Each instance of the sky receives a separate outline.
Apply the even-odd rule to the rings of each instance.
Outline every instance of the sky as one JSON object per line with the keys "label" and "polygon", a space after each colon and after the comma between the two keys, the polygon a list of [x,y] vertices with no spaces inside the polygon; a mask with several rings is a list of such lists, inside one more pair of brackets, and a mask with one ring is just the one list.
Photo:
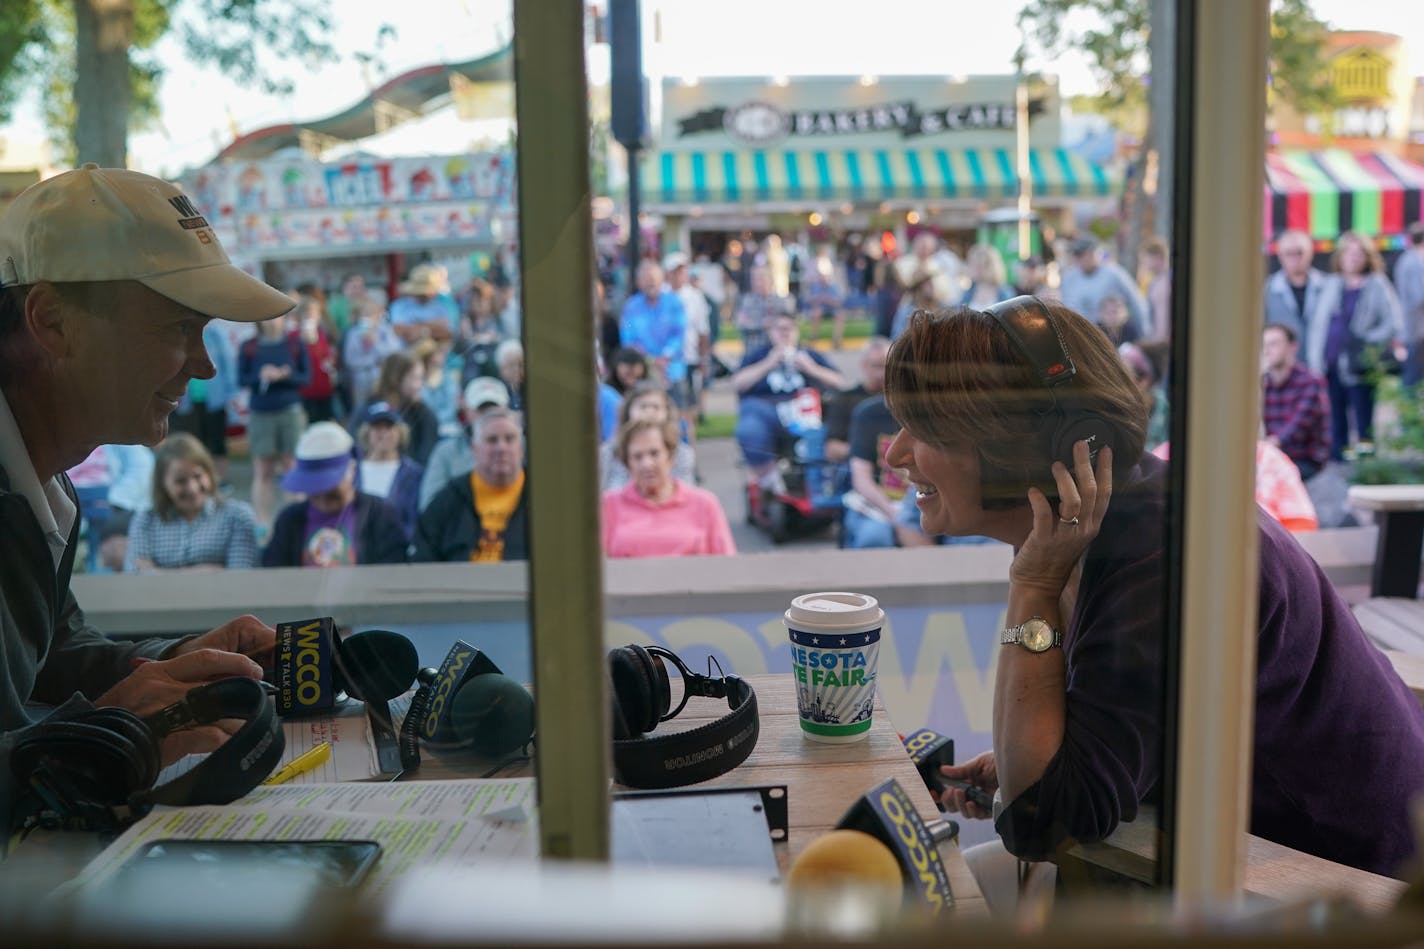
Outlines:
{"label": "sky", "polygon": [[[780,75],[955,75],[1000,74],[1010,71],[1019,36],[1013,19],[1020,4],[993,0],[720,0],[714,4],[689,0],[644,0],[645,69],[651,76]],[[161,126],[130,135],[131,165],[154,174],[172,174],[209,160],[236,130],[245,133],[270,124],[319,118],[347,108],[363,97],[369,85],[419,66],[474,58],[500,47],[510,37],[510,0],[402,0],[397,4],[367,0],[333,0],[338,22],[333,41],[344,57],[314,73],[293,64],[273,64],[297,83],[292,96],[274,97],[238,87],[215,71],[188,64],[178,43],[166,39],[157,52],[167,71],[160,93]],[[1383,30],[1405,36],[1413,75],[1424,75],[1424,5],[1406,0],[1312,0],[1315,13],[1338,28]],[[488,123],[465,123],[448,111],[363,145],[372,150],[441,153],[462,150],[499,132]],[[1068,55],[1055,62],[1029,60],[1030,68],[1058,75],[1064,94],[1092,91],[1092,77],[1083,57]],[[35,103],[24,104],[6,134],[15,139],[39,139],[45,136]],[[376,35],[384,22],[394,26],[398,35],[379,50],[380,67],[362,68],[354,53],[376,51]],[[595,50],[588,64],[594,81],[607,74],[606,53]]]}

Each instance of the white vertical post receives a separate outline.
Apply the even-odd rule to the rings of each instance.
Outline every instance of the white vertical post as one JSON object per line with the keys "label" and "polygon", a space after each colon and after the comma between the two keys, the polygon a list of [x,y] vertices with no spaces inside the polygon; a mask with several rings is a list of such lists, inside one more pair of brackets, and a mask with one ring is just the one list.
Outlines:
{"label": "white vertical post", "polygon": [[1186,907],[1235,898],[1241,893],[1251,774],[1257,620],[1258,543],[1254,497],[1254,447],[1260,415],[1259,348],[1265,101],[1269,17],[1267,0],[1200,0],[1183,3],[1185,26],[1192,38],[1188,71],[1193,92],[1189,128],[1178,130],[1190,140],[1190,161],[1177,169],[1190,177],[1190,236],[1186,323],[1174,342],[1187,345],[1185,479],[1175,869],[1177,903]]}

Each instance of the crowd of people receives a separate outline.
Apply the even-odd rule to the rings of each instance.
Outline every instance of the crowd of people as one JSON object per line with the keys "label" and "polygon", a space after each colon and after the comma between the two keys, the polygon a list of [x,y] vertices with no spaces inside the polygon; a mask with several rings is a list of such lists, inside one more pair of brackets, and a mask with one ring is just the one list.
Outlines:
{"label": "crowd of people", "polygon": [[[70,472],[89,518],[90,569],[139,571],[283,564],[320,565],[524,556],[525,541],[505,542],[506,524],[523,531],[523,356],[510,281],[502,266],[453,293],[442,268],[423,263],[412,269],[393,300],[352,273],[329,295],[312,283],[293,289],[294,310],[284,318],[254,324],[210,323],[202,333],[218,374],[191,381],[171,422],[176,434],[155,453],[139,446],[102,446]],[[840,546],[866,548],[947,542],[922,533],[901,476],[884,458],[898,427],[882,398],[884,354],[915,312],[961,305],[981,309],[1024,293],[1062,302],[1097,326],[1115,347],[1148,408],[1147,448],[1167,457],[1170,302],[1169,248],[1157,238],[1144,243],[1135,279],[1090,234],[1065,235],[1056,244],[1055,276],[1040,258],[1018,261],[1010,274],[996,248],[973,243],[962,258],[931,232],[921,231],[897,254],[870,238],[805,250],[777,239],[732,241],[719,259],[677,252],[639,263],[634,291],[614,305],[604,284],[598,287],[600,482],[606,517],[630,517],[634,500],[689,529],[701,529],[672,485],[699,487],[696,434],[709,386],[721,378],[738,396],[735,436],[751,490],[783,491],[785,462],[800,450],[805,392],[817,392],[818,457],[836,466]],[[1310,482],[1331,464],[1371,450],[1375,384],[1381,371],[1398,371],[1412,387],[1424,373],[1424,225],[1416,225],[1390,279],[1372,241],[1352,232],[1341,235],[1326,269],[1314,267],[1315,245],[1303,232],[1287,231],[1276,242],[1279,268],[1264,285],[1262,368],[1264,408],[1258,455],[1258,494],[1263,506],[1295,531],[1317,527]],[[857,380],[810,343],[829,332],[832,348],[842,347],[847,313],[870,316],[876,333],[862,348]],[[243,404],[252,472],[251,495],[237,499],[227,476],[232,405]],[[658,456],[653,432],[678,435],[650,467],[667,473],[654,489],[624,458],[632,427],[643,432],[638,457]],[[477,423],[491,408],[506,412],[519,437],[482,447]],[[724,324],[734,327],[742,355],[729,366],[714,346]],[[726,553],[732,542],[714,530],[705,545],[668,545],[679,553]],[[609,557],[644,547],[614,541],[606,537]],[[439,495],[439,519],[422,531],[422,518]],[[512,451],[520,477],[504,471]]]}
{"label": "crowd of people", "polygon": [[[519,559],[527,554],[523,521],[508,516],[523,509],[523,352],[511,320],[496,309],[512,300],[482,277],[453,295],[443,269],[425,264],[415,266],[393,300],[352,273],[330,297],[314,283],[295,288],[291,313],[254,324],[211,320],[201,334],[216,373],[189,381],[170,420],[170,434],[152,450],[141,445],[102,445],[73,468],[90,545],[90,569],[138,572],[285,566],[324,566],[460,559]],[[245,412],[245,436],[252,465],[251,494],[240,499],[229,479],[229,445],[237,406]],[[480,432],[501,429],[500,447],[494,451]],[[486,412],[504,419],[503,426],[481,421]]]}
{"label": "crowd of people", "polygon": [[[415,349],[429,339],[459,356],[467,341],[458,309],[439,303],[440,277],[410,277],[404,318],[389,317],[403,348],[384,357],[375,390],[351,400],[357,429],[343,425],[342,364],[311,346],[310,308],[233,267],[201,218],[175,219],[176,188],[138,173],[87,165],[29,188],[0,217],[0,502],[5,508],[0,604],[6,658],[0,683],[0,818],[7,827],[76,826],[113,807],[132,807],[157,770],[154,760],[114,788],[52,779],[72,748],[132,755],[137,729],[205,683],[238,677],[260,701],[259,681],[275,656],[275,630],[249,615],[184,640],[113,641],[88,624],[71,588],[84,498],[64,472],[86,466],[115,514],[127,510],[124,562],[154,570],[381,562],[409,559],[499,561],[527,555],[524,432],[516,407],[523,369],[467,379],[448,444],[467,447],[468,471],[448,477],[409,515],[410,465],[402,465],[431,366]],[[1165,465],[1149,449],[1150,410],[1136,360],[1102,320],[1050,299],[1014,297],[982,309],[948,305],[912,311],[893,341],[867,348],[864,396],[882,401],[897,431],[879,454],[903,479],[924,535],[992,539],[1013,547],[993,691],[993,749],[940,770],[956,782],[935,793],[945,810],[993,820],[1000,841],[969,859],[992,906],[997,898],[983,867],[1008,861],[1006,899],[1037,875],[1014,861],[1047,861],[1074,844],[1099,841],[1162,797],[1162,718],[1170,521]],[[1260,512],[1254,529],[1260,547],[1250,816],[1252,833],[1291,848],[1379,874],[1402,874],[1418,862],[1409,805],[1424,788],[1424,711],[1309,554],[1273,519]],[[617,406],[610,453],[627,471],[627,483],[604,494],[604,541],[611,556],[730,554],[731,536],[716,498],[671,474],[697,388],[672,367],[691,351],[660,321],[685,318],[648,269],[639,317],[621,325],[619,344],[643,356],[642,370],[612,371],[630,404],[652,387],[667,396],[658,408]],[[1267,320],[1289,384],[1303,348],[1347,404],[1372,375],[1355,354],[1401,340],[1386,334],[1419,260],[1383,283],[1368,241],[1341,238],[1334,268],[1300,330]],[[272,398],[266,446],[276,487],[293,493],[269,526],[256,508],[226,496],[207,427],[169,434],[169,418],[181,401],[214,410],[222,372]],[[731,384],[783,396],[794,375],[846,393],[843,378],[799,345],[797,320],[769,309]],[[222,719],[147,737],[148,756],[167,764],[223,745],[234,723]],[[203,336],[216,312],[269,327],[234,348],[234,366],[218,366]],[[874,402],[858,401],[825,449],[864,461],[856,424]],[[320,363],[333,387],[332,418],[307,423],[304,403]],[[154,444],[148,505],[142,503],[142,461],[110,447]],[[767,449],[766,431],[755,431],[746,448]],[[1142,326],[1128,303],[1120,328]],[[451,356],[436,368],[461,371]]]}

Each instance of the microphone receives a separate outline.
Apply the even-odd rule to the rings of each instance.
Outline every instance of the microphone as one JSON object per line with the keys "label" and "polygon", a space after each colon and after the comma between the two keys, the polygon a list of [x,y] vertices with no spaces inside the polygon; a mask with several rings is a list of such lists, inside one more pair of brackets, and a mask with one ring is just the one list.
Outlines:
{"label": "microphone", "polygon": [[474,678],[457,693],[452,703],[450,719],[454,733],[478,754],[487,757],[498,757],[514,752],[528,742],[534,733],[535,716],[532,696],[515,680],[500,673],[489,673]]}
{"label": "microphone", "polygon": [[450,717],[452,700],[466,683],[481,675],[501,672],[497,666],[478,649],[458,639],[448,652],[438,669],[421,669],[416,676],[422,686],[429,688],[428,704],[421,710],[424,714],[418,724],[418,736],[433,744],[454,744],[458,739],[452,729]]}
{"label": "microphone", "polygon": [[278,623],[276,627],[274,682],[276,688],[275,703],[278,714],[284,716],[304,715],[330,710],[336,703],[336,692],[334,654],[334,621],[330,616],[315,619]]}
{"label": "microphone", "polygon": [[500,757],[525,745],[533,735],[535,720],[533,698],[522,685],[501,672],[496,664],[477,648],[457,639],[438,669],[422,668],[415,676],[421,685],[401,728],[401,752],[407,769],[418,767],[420,739],[438,747],[467,747],[484,757]]}
{"label": "microphone", "polygon": [[941,765],[953,765],[955,756],[953,739],[929,729],[922,729],[902,738],[904,745],[926,786],[938,797],[947,788],[953,787],[964,791],[969,801],[987,810],[991,810],[993,806],[993,796],[991,792],[962,780],[947,777],[940,770]]}
{"label": "microphone", "polygon": [[951,821],[935,821],[928,825],[921,819],[915,806],[898,781],[891,778],[873,788],[856,801],[837,824],[837,830],[857,830],[872,837],[888,849],[900,872],[906,900],[928,908],[931,913],[938,914],[952,904],[953,899],[946,871],[936,845],[938,841],[953,836],[958,827]]}
{"label": "microphone", "polygon": [[353,635],[343,642],[337,638],[332,616],[277,624],[274,672],[276,690],[275,703],[280,716],[294,716],[325,712],[336,706],[340,692],[369,703],[386,701],[405,691],[414,679],[419,665],[416,650],[407,638],[391,631],[373,630]]}
{"label": "microphone", "polygon": [[336,676],[337,687],[352,697],[367,703],[386,702],[405,692],[415,680],[419,667],[418,653],[409,639],[391,630],[366,630],[335,643]]}

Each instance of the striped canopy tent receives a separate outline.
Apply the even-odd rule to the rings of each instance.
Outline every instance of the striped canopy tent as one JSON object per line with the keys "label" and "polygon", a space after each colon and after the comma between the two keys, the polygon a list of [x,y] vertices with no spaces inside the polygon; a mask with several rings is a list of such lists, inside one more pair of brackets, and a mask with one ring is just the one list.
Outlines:
{"label": "striped canopy tent", "polygon": [[[682,210],[695,206],[774,204],[805,206],[826,203],[932,200],[1005,200],[1018,196],[1014,153],[1008,149],[907,149],[820,150],[666,151],[651,153],[642,164],[641,196],[649,209]],[[1118,182],[1109,171],[1065,149],[1042,149],[1029,152],[1034,199],[1111,196],[1116,193]]]}
{"label": "striped canopy tent", "polygon": [[1354,230],[1375,239],[1385,249],[1403,245],[1405,228],[1421,218],[1421,194],[1424,190],[1424,167],[1390,154],[1349,152],[1341,148],[1316,151],[1274,152],[1267,153],[1264,233],[1274,248],[1275,238],[1286,229],[1301,229],[1317,241],[1317,249],[1328,249],[1341,232]]}

